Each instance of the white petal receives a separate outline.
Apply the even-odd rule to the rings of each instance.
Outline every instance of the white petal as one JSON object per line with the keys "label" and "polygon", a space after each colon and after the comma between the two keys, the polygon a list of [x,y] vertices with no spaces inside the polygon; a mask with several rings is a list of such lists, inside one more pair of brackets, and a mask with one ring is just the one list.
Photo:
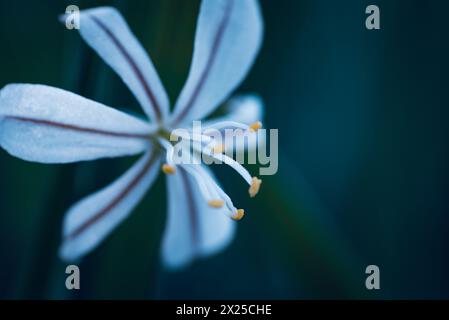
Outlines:
{"label": "white petal", "polygon": [[42,85],[20,84],[9,84],[0,91],[0,145],[11,154],[25,160],[47,163],[63,163],[107,157],[112,157],[137,154],[147,149],[149,143],[145,137],[153,130],[147,123],[119,111],[61,89]]}
{"label": "white petal", "polygon": [[244,78],[252,65],[259,50],[262,41],[263,27],[262,19],[257,0],[215,0],[213,1],[202,1],[195,38],[193,57],[189,75],[186,83],[175,106],[175,111],[172,117],[172,126],[204,118],[215,109],[240,83]]}
{"label": "white petal", "polygon": [[168,266],[174,268],[179,268],[186,265],[196,258],[205,256],[216,253],[224,249],[231,241],[235,232],[235,221],[231,220],[227,214],[225,207],[217,209],[209,207],[206,200],[202,196],[194,179],[179,165],[179,169],[175,174],[167,176],[168,202],[168,219],[163,238],[162,251],[164,263]]}
{"label": "white petal", "polygon": [[225,113],[223,116],[204,121],[202,123],[203,128],[216,124],[220,122],[228,121],[232,121],[245,124],[250,125],[258,121],[262,121],[264,113],[264,107],[262,99],[258,95],[252,94],[246,95],[240,95],[232,97],[226,104],[225,109]]}
{"label": "white petal", "polygon": [[60,250],[60,255],[63,259],[68,261],[75,260],[93,249],[119,224],[128,216],[141,199],[152,184],[157,176],[159,169],[160,161],[156,155],[147,152],[139,161],[117,180],[105,188],[87,197],[76,204],[68,211],[65,218],[63,228],[63,236],[64,240]]}
{"label": "white petal", "polygon": [[[225,107],[225,115],[208,120],[202,122],[203,128],[207,129],[207,127],[216,125],[228,121],[233,121],[245,124],[250,125],[258,121],[263,121],[264,113],[264,105],[262,99],[257,95],[250,94],[246,95],[239,95],[231,98],[227,103]],[[256,150],[257,146],[264,147],[266,142],[266,137],[263,135],[259,135],[256,133],[248,133],[244,135],[239,135],[234,138],[230,144],[225,144],[226,148],[226,152],[233,152],[231,151],[242,152],[247,150],[252,152]],[[220,130],[224,139],[225,137],[225,132],[226,128]]]}
{"label": "white petal", "polygon": [[169,102],[168,97],[153,65],[149,57],[145,51],[131,31],[126,22],[118,11],[111,7],[100,7],[97,8],[81,11],[80,20],[80,33],[83,38],[122,79],[124,82],[134,94],[147,114],[151,119],[158,120],[163,118],[167,115],[169,108]]}

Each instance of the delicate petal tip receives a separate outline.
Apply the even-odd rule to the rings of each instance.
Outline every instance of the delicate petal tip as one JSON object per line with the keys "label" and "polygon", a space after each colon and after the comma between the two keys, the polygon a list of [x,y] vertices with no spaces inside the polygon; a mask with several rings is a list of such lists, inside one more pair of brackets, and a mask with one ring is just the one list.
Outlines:
{"label": "delicate petal tip", "polygon": [[261,128],[262,128],[262,123],[259,121],[258,121],[254,123],[249,126],[249,131],[251,132],[255,132]]}
{"label": "delicate petal tip", "polygon": [[248,192],[249,192],[250,197],[252,198],[256,196],[260,189],[260,186],[262,182],[262,180],[257,178],[258,177],[253,177],[252,180],[251,185]]}
{"label": "delicate petal tip", "polygon": [[242,219],[244,215],[244,209],[238,209],[234,215],[232,217],[233,220],[238,221]]}
{"label": "delicate petal tip", "polygon": [[165,174],[170,175],[175,174],[176,172],[176,167],[172,166],[168,164],[163,164],[161,168],[161,169]]}
{"label": "delicate petal tip", "polygon": [[163,120],[167,115],[169,111],[169,100],[165,90],[154,66],[149,56],[138,40],[132,32],[124,18],[119,11],[112,7],[98,7],[80,11],[80,35],[85,41],[122,79],[125,84],[131,91],[139,102],[142,107],[149,118],[159,122]]}
{"label": "delicate petal tip", "polygon": [[214,199],[216,200],[212,200],[208,201],[208,205],[213,208],[219,208],[223,207],[224,203],[224,201],[219,199]]}
{"label": "delicate petal tip", "polygon": [[244,94],[232,96],[227,102],[224,106],[223,115],[212,119],[203,121],[203,127],[208,127],[216,125],[218,123],[227,121],[236,122],[244,124],[249,125],[255,122],[260,121],[264,118],[264,107],[263,99],[258,95],[254,93]]}
{"label": "delicate petal tip", "polygon": [[67,250],[67,246],[65,240],[60,246],[58,250],[58,255],[61,260],[65,262],[70,262],[73,260],[71,256],[70,255],[70,250]]}
{"label": "delicate petal tip", "polygon": [[227,116],[232,120],[248,124],[258,121],[264,117],[264,106],[263,99],[259,95],[255,94],[245,94],[243,95],[236,95],[229,99],[227,106],[227,110],[229,113]]}
{"label": "delicate petal tip", "polygon": [[211,1],[202,1],[197,22],[193,56],[188,78],[175,106],[171,119],[173,125],[192,122],[192,120],[204,118],[220,105],[237,87],[247,75],[261,47],[263,35],[263,19],[257,0],[215,0]]}
{"label": "delicate petal tip", "polygon": [[80,252],[74,248],[72,242],[67,240],[64,240],[62,244],[60,246],[58,251],[58,255],[61,260],[65,262],[70,263],[77,261],[82,257],[83,253]]}

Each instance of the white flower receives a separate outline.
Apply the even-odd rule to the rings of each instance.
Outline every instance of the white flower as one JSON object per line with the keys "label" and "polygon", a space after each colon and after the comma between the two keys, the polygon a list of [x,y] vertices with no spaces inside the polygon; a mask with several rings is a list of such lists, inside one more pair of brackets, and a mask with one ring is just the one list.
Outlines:
{"label": "white flower", "polygon": [[[168,198],[168,222],[163,236],[162,253],[164,262],[170,267],[181,267],[197,257],[209,255],[224,248],[233,237],[235,228],[233,219],[241,219],[244,210],[235,208],[231,200],[217,184],[214,177],[205,165],[177,164],[173,162],[173,147],[167,138],[172,130],[179,127],[188,128],[194,120],[203,119],[228,97],[246,75],[260,48],[263,30],[261,15],[256,0],[208,0],[202,2],[195,39],[193,59],[187,81],[171,113],[167,95],[151,61],[118,11],[108,6],[82,11],[80,18],[80,35],[122,79],[135,96],[151,121],[146,122],[101,104],[60,89],[43,85],[23,84],[9,84],[0,91],[0,145],[10,154],[25,160],[46,163],[65,163],[102,158],[144,154],[135,164],[112,184],[80,201],[70,208],[64,220],[63,239],[60,254],[66,260],[75,260],[92,250],[122,221],[127,217],[153,183],[163,162],[162,169],[167,174]],[[232,110],[225,117],[207,123],[206,128],[222,129],[228,126],[258,129],[262,110],[261,100],[253,96],[230,99]],[[254,196],[260,185],[260,180],[254,178],[238,163],[218,151],[209,155],[225,162],[238,171],[250,186],[250,195]],[[201,133],[199,138],[208,138]]]}

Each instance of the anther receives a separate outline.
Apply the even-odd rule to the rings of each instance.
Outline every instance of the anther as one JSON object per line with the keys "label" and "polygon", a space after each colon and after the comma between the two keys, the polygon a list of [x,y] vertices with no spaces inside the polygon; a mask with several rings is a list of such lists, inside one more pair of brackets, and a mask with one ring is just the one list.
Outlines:
{"label": "anther", "polygon": [[215,153],[222,153],[224,150],[224,144],[218,144],[214,146],[212,150]]}
{"label": "anther", "polygon": [[166,174],[174,174],[176,172],[176,168],[173,166],[167,164],[163,164],[162,167],[162,171]]}
{"label": "anther", "polygon": [[258,129],[262,128],[262,123],[259,121],[258,121],[254,123],[249,126],[249,131],[252,132],[256,132]]}
{"label": "anther", "polygon": [[232,219],[237,221],[242,219],[244,215],[244,209],[237,209],[236,213],[232,216]]}
{"label": "anther", "polygon": [[255,197],[259,191],[262,180],[257,178],[258,177],[253,177],[252,180],[251,185],[248,191],[250,196],[251,197]]}
{"label": "anther", "polygon": [[223,207],[224,203],[224,201],[223,200],[215,199],[216,200],[212,200],[208,201],[208,205],[211,207],[215,208],[219,208]]}

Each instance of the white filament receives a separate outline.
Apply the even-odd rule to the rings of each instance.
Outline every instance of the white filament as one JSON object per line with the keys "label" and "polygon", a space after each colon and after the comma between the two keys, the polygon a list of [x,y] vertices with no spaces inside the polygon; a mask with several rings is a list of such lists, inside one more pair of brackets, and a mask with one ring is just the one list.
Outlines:
{"label": "white filament", "polygon": [[159,143],[166,149],[166,162],[171,166],[175,166],[174,159],[173,161],[174,155],[174,148],[170,142],[163,138],[158,138]]}
{"label": "white filament", "polygon": [[250,127],[246,124],[241,123],[233,121],[222,121],[215,123],[204,128],[204,134],[208,135],[207,131],[214,130],[228,129],[235,128],[246,130],[250,129],[248,128]]}

